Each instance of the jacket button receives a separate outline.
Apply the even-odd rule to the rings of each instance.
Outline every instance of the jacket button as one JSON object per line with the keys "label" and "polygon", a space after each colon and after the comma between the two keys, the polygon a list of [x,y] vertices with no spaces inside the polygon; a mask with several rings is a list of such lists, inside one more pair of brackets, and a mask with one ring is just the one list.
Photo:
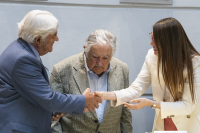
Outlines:
{"label": "jacket button", "polygon": [[97,121],[99,120],[94,120],[95,123],[99,122]]}
{"label": "jacket button", "polygon": [[187,118],[190,118],[190,115],[187,115]]}

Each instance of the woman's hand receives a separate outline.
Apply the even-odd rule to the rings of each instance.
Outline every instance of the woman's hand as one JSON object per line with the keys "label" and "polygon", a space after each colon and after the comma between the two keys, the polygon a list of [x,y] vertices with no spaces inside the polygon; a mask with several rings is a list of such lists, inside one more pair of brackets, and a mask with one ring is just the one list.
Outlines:
{"label": "woman's hand", "polygon": [[95,94],[94,95],[99,97],[103,100],[104,100],[103,97],[103,92],[97,91],[93,93]]}
{"label": "woman's hand", "polygon": [[129,109],[138,110],[144,107],[148,106],[152,106],[153,105],[153,101],[145,98],[137,98],[139,99],[134,99],[129,102],[132,103],[136,103],[137,101],[137,104],[133,104],[123,103],[125,108],[126,107]]}

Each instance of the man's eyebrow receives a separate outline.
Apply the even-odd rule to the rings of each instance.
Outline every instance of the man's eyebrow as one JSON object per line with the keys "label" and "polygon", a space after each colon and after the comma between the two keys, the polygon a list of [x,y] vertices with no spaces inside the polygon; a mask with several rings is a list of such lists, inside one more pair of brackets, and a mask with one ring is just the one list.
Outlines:
{"label": "man's eyebrow", "polygon": [[92,55],[97,56],[95,53],[92,53]]}
{"label": "man's eyebrow", "polygon": [[107,58],[111,56],[109,55],[104,56]]}

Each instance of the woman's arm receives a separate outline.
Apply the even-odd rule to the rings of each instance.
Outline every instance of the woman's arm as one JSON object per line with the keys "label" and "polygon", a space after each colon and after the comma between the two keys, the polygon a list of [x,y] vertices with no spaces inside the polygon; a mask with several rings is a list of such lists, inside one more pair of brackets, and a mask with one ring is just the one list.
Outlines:
{"label": "woman's arm", "polygon": [[[125,107],[127,107],[129,109],[138,110],[144,107],[148,106],[152,107],[154,103],[154,102],[155,101],[144,98],[140,98],[132,100],[131,99],[130,103],[138,103],[136,104],[123,103]],[[156,108],[160,109],[160,101],[156,101]]]}
{"label": "woman's arm", "polygon": [[[161,109],[161,117],[163,118],[167,118],[167,116],[174,115],[174,116],[185,115],[191,114],[191,113],[195,108],[195,104],[192,100],[188,82],[187,79],[184,85],[185,86],[183,96],[181,101],[171,102],[156,101],[156,108]],[[199,98],[200,94],[199,90],[200,88],[200,62],[198,58],[196,57],[195,61],[193,61],[194,72],[194,78],[195,96],[196,100]],[[152,106],[154,102],[154,101],[144,98],[138,98],[140,99],[135,99],[130,101],[130,103],[136,103],[137,101],[137,104],[133,104],[123,103],[125,107],[126,107],[129,109],[140,109],[146,106]]]}
{"label": "woman's arm", "polygon": [[114,92],[101,92],[98,91],[94,92],[95,95],[101,97],[103,101],[104,100],[117,100],[116,96]]}
{"label": "woman's arm", "polygon": [[145,61],[141,70],[141,71],[136,79],[131,85],[131,86],[125,89],[119,90],[120,91],[108,92],[96,92],[95,94],[103,99],[110,100],[112,100],[112,106],[118,106],[124,103],[125,102],[129,102],[130,100],[138,98],[140,96],[147,90],[151,83],[151,77],[150,73],[148,69],[147,61]]}

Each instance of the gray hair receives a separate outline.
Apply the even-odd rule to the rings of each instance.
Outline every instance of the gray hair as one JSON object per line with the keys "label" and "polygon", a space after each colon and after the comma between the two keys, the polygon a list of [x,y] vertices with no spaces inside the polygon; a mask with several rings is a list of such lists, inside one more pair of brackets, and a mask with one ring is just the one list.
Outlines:
{"label": "gray hair", "polygon": [[84,47],[85,45],[84,51],[86,54],[87,56],[87,54],[90,50],[91,46],[96,44],[101,45],[103,45],[110,44],[112,48],[112,55],[115,53],[116,49],[116,37],[110,32],[109,31],[100,29],[101,30],[96,30],[91,33],[87,39],[86,39],[85,43]]}
{"label": "gray hair", "polygon": [[32,10],[34,11],[31,11],[27,14],[26,15],[18,25],[18,37],[23,39],[30,44],[30,43],[34,43],[37,36],[41,36],[41,37],[44,43],[46,41],[46,37],[50,34],[54,34],[57,30],[59,26],[58,20],[54,17],[54,15],[47,11],[36,10]]}

